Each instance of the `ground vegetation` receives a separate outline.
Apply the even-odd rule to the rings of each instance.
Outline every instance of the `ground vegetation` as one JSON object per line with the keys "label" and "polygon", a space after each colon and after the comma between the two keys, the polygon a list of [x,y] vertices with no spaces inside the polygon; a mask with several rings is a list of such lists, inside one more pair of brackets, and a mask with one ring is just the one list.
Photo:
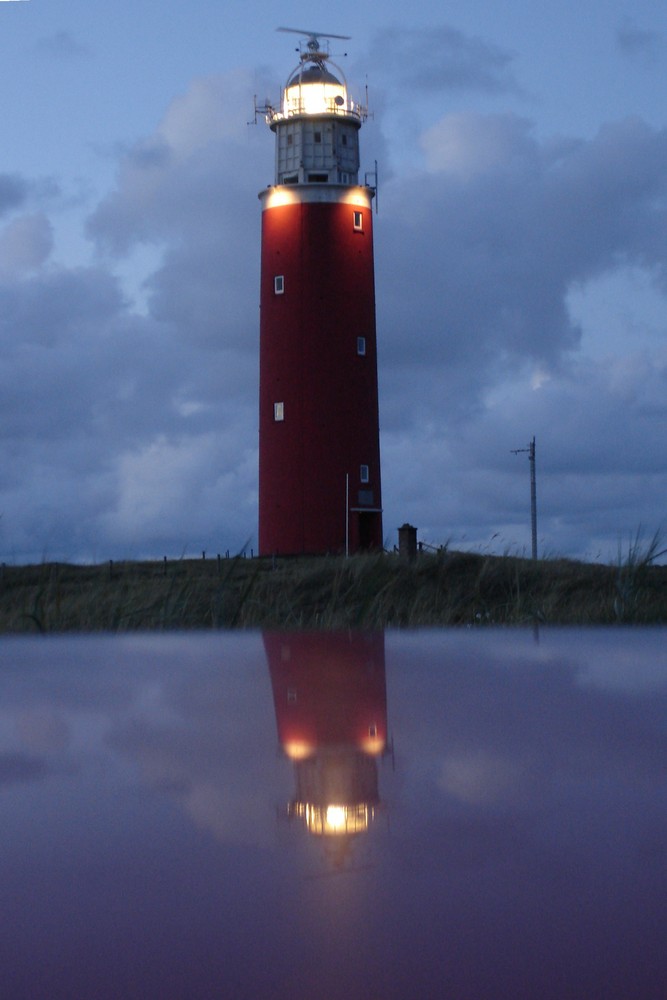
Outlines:
{"label": "ground vegetation", "polygon": [[667,567],[654,562],[655,548],[641,551],[636,547],[614,565],[592,564],[557,558],[539,560],[456,551],[421,552],[411,561],[392,552],[340,557],[285,559],[231,557],[75,565],[60,563],[0,567],[0,633],[34,633],[221,628],[328,629],[449,626],[530,625],[667,624]]}

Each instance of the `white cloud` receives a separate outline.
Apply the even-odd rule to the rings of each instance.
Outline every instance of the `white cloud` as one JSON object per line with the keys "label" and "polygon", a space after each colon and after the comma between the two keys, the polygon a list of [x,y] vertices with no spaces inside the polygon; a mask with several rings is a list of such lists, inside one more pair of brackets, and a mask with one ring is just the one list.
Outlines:
{"label": "white cloud", "polygon": [[236,534],[245,530],[247,537],[255,531],[256,452],[249,450],[244,457],[235,447],[239,436],[228,426],[204,434],[184,436],[172,441],[161,435],[133,451],[120,454],[117,459],[114,479],[117,496],[112,508],[103,517],[101,523],[106,535],[119,541],[130,538],[138,545],[151,545],[180,535],[182,545],[192,545],[194,539],[204,539],[223,552],[230,537],[229,523],[233,523]]}
{"label": "white cloud", "polygon": [[455,175],[464,181],[477,175],[517,168],[521,171],[534,169],[537,150],[535,141],[530,135],[532,127],[530,122],[512,115],[475,115],[458,113],[448,115],[425,131],[421,141],[429,171]]}

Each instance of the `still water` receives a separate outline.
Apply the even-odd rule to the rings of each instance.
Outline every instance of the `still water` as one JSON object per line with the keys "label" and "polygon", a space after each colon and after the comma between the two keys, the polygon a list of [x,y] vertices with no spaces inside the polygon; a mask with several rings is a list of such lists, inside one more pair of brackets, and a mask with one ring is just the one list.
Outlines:
{"label": "still water", "polygon": [[140,998],[471,998],[657,998],[667,998],[667,630],[481,630],[318,635],[219,633],[4,639],[0,648],[0,993],[9,1000]]}

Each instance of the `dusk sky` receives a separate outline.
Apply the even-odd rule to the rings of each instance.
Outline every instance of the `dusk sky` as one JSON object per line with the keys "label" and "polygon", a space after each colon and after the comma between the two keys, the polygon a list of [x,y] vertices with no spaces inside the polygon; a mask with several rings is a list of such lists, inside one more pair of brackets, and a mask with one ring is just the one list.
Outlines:
{"label": "dusk sky", "polygon": [[257,482],[260,190],[274,181],[274,137],[261,118],[253,125],[253,96],[275,100],[297,62],[298,35],[275,33],[280,25],[353,36],[330,44],[332,57],[344,70],[353,98],[369,101],[371,116],[361,130],[362,176],[378,162],[379,188],[375,235],[384,533],[390,549],[403,522],[412,522],[425,542],[485,552],[531,553],[528,455],[511,453],[536,437],[539,553],[613,562],[641,529],[646,539],[667,525],[667,11],[649,0],[582,0],[577,5],[472,0],[437,15],[433,4],[289,4],[156,0],[99,5],[81,0],[0,0],[2,102],[0,106],[0,560],[7,562],[159,558],[257,548]]}

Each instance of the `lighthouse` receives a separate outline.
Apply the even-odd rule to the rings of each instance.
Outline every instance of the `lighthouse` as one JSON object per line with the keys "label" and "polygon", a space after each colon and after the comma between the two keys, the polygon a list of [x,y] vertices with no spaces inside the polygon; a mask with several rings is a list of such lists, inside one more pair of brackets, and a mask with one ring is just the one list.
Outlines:
{"label": "lighthouse", "polygon": [[343,553],[382,548],[382,526],[373,241],[373,187],[360,181],[359,134],[367,109],[350,97],[343,72],[323,48],[322,39],[346,37],[297,31],[308,40],[301,48],[299,63],[289,75],[278,105],[261,108],[275,137],[275,182],[260,193],[262,226],[260,310],[259,491],[259,552],[264,555]]}

